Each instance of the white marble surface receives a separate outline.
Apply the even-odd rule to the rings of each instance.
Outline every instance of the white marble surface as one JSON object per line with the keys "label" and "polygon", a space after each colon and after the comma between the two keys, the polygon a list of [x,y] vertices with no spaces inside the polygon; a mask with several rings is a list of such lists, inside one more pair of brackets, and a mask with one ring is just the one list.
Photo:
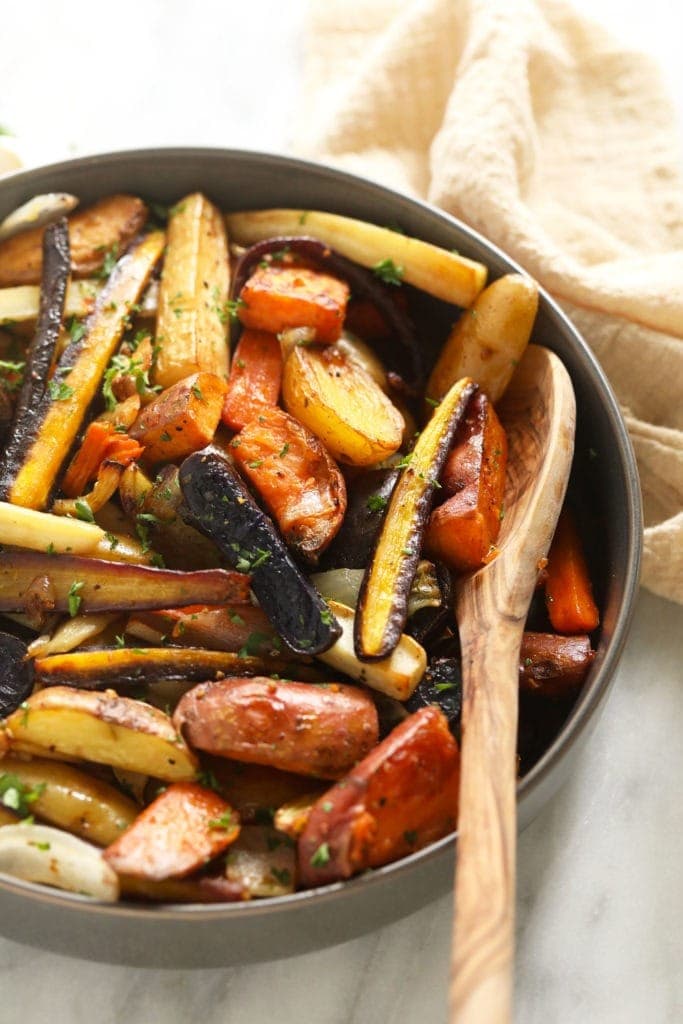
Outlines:
{"label": "white marble surface", "polygon": [[[519,840],[517,1019],[521,1024],[671,1024],[683,1020],[683,805],[681,800],[683,700],[683,610],[643,593],[612,696],[576,774]],[[84,152],[153,144],[210,144],[286,151],[297,92],[303,0],[254,0],[244,5],[216,0],[190,5],[180,0],[120,0],[114,9],[75,0],[68,5],[25,0],[20,4],[3,4],[3,44],[0,54],[0,121],[20,134],[22,153],[32,163]],[[343,946],[288,961],[220,970],[164,972],[82,963],[0,940],[0,1024],[158,1024],[195,1020],[207,1024],[296,1024],[443,1023],[450,933],[450,900],[442,899],[408,919]],[[683,69],[680,62],[679,4],[658,0],[636,7],[619,0],[581,0],[581,6],[659,57],[683,117]],[[204,28],[194,25],[201,8]]]}

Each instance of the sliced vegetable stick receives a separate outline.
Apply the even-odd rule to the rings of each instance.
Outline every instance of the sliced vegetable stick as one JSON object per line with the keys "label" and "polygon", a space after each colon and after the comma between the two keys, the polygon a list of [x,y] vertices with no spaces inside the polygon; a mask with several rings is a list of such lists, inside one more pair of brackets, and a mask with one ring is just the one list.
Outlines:
{"label": "sliced vegetable stick", "polygon": [[262,331],[245,330],[240,337],[232,362],[221,418],[225,424],[235,430],[241,429],[264,408],[276,406],[280,392],[283,363],[280,343],[275,335]]}
{"label": "sliced vegetable stick", "polygon": [[596,629],[600,620],[599,613],[593,597],[590,577],[580,537],[571,511],[565,506],[560,516],[548,557],[546,571],[545,590],[547,611],[553,628],[559,632],[572,634],[589,633]]}
{"label": "sliced vegetable stick", "polygon": [[130,430],[130,436],[145,447],[144,461],[150,464],[180,460],[203,448],[212,441],[220,419],[225,394],[226,384],[223,378],[209,372],[199,372],[180,380],[157,396],[144,408]]}
{"label": "sliced vegetable stick", "polygon": [[43,884],[92,897],[103,902],[117,902],[119,894],[119,883],[115,872],[107,865],[98,849],[85,841],[58,829],[47,826],[31,824],[18,824],[0,829],[0,872],[29,881]]}
{"label": "sliced vegetable stick", "polygon": [[353,610],[335,601],[329,600],[329,607],[342,629],[342,635],[330,649],[317,656],[324,663],[369,687],[401,701],[408,700],[427,668],[427,655],[423,647],[408,634],[400,634],[398,641],[389,657],[380,660],[360,661],[354,650],[354,623],[356,617]]}
{"label": "sliced vegetable stick", "polygon": [[265,267],[258,264],[240,291],[240,302],[237,310],[240,321],[248,328],[270,332],[274,334],[304,326],[310,330],[319,344],[335,342],[340,335],[349,294],[349,284],[329,274],[308,268],[294,267],[280,263],[266,263]]}
{"label": "sliced vegetable stick", "polygon": [[224,223],[221,214],[203,195],[196,193],[183,199],[172,208],[168,224],[168,241],[158,298],[157,341],[160,346],[153,374],[154,382],[166,388],[197,372],[207,372],[225,378],[228,368],[227,327],[229,318],[226,309],[229,286],[228,249]]}
{"label": "sliced vegetable stick", "polygon": [[477,298],[472,308],[464,312],[453,328],[431,373],[425,395],[431,401],[438,401],[456,381],[465,376],[471,377],[495,404],[499,400],[506,388],[530,338],[538,306],[538,286],[531,278],[518,274],[507,274],[489,285]]}
{"label": "sliced vegetable stick", "polygon": [[538,694],[543,697],[560,698],[574,695],[582,685],[595,656],[595,652],[591,649],[590,637],[586,635],[562,636],[532,632],[525,632],[522,639],[519,674],[520,688],[526,692]]}
{"label": "sliced vegetable stick", "polygon": [[155,880],[185,877],[200,868],[223,851],[237,839],[240,831],[239,818],[230,805],[214,792],[195,783],[186,782],[171,785],[139,815],[137,819],[104,853],[105,861],[117,871],[130,876]]}
{"label": "sliced vegetable stick", "polygon": [[26,548],[31,550],[58,554],[67,553],[90,556],[109,561],[143,564],[150,561],[150,555],[144,552],[140,544],[130,538],[107,532],[95,524],[38,511],[0,501],[0,544]]}
{"label": "sliced vegetable stick", "polygon": [[84,336],[67,347],[58,362],[53,379],[36,411],[32,436],[27,436],[25,456],[20,468],[11,467],[0,475],[0,494],[15,504],[36,508],[45,507],[58,474],[97,390],[101,378],[126,326],[132,305],[136,303],[163,250],[164,236],[162,232],[152,232],[117,264],[99,298],[94,312],[89,319]]}
{"label": "sliced vegetable stick", "polygon": [[48,823],[101,846],[107,846],[120,836],[123,830],[131,824],[139,812],[137,805],[112,786],[72,766],[46,759],[33,759],[29,761],[10,756],[0,760],[0,779],[5,775],[10,775],[36,795],[30,806],[31,813]]}
{"label": "sliced vegetable stick", "polygon": [[99,613],[93,613],[89,615],[80,615],[62,621],[51,635],[42,635],[36,638],[28,647],[28,655],[33,658],[42,658],[52,655],[66,653],[99,635],[120,618],[117,614]]}
{"label": "sliced vegetable stick", "polygon": [[[0,326],[15,327],[27,329],[38,318],[40,295],[40,285],[23,285],[14,287],[0,288]],[[97,297],[103,287],[103,281],[96,279],[86,279],[78,281],[71,281],[67,288],[64,312],[66,317],[86,318],[93,310]],[[139,303],[140,308],[137,312],[137,316],[146,320],[156,315],[157,307],[158,285],[157,281],[151,281]]]}
{"label": "sliced vegetable stick", "polygon": [[96,477],[98,469],[105,457],[113,429],[110,423],[96,420],[90,423],[87,428],[82,442],[68,467],[61,484],[61,489],[68,498],[75,498],[83,494],[88,483]]}
{"label": "sliced vegetable stick", "polygon": [[431,507],[432,497],[456,430],[476,386],[469,378],[463,378],[450,389],[421,434],[393,491],[371,562],[367,569],[361,588],[355,626],[355,651],[362,660],[387,657],[398,643],[406,620],[408,595],[420,556],[423,534]]}
{"label": "sliced vegetable stick", "polygon": [[32,694],[23,706],[5,720],[4,729],[11,751],[71,760],[81,759],[137,771],[166,781],[189,781],[195,778],[198,768],[197,759],[175,730],[169,717],[158,709],[141,701],[119,696],[113,690],[102,693],[57,686]]}
{"label": "sliced vegetable stick", "polygon": [[389,260],[402,280],[447,302],[469,307],[484,286],[488,272],[483,265],[423,241],[408,237],[392,230],[350,218],[325,212],[287,209],[270,209],[228,214],[226,220],[231,238],[240,244],[249,245],[274,235],[313,236],[363,266],[373,269]]}

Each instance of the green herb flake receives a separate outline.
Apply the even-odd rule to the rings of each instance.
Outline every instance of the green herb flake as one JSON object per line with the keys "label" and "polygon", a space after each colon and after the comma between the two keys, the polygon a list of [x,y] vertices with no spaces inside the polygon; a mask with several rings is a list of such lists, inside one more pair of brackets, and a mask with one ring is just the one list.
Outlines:
{"label": "green herb flake", "polygon": [[44,841],[29,841],[29,845],[34,847],[41,851],[48,851],[52,848],[50,842]]}
{"label": "green herb flake", "polygon": [[395,264],[393,260],[389,258],[384,258],[376,263],[372,268],[374,274],[385,283],[394,286],[399,286],[402,284],[404,269],[402,266]]}
{"label": "green herb flake", "polygon": [[447,681],[442,682],[438,682],[434,684],[433,689],[438,692],[446,692],[455,689],[459,686],[457,682]]}
{"label": "green herb flake", "polygon": [[53,379],[48,382],[47,386],[49,397],[55,401],[65,401],[72,397],[74,393],[74,389],[62,381],[58,381]]}
{"label": "green herb flake", "polygon": [[396,469],[402,469],[407,468],[410,464],[413,458],[413,452],[410,452],[401,458],[401,459],[395,466]]}
{"label": "green herb flake", "polygon": [[310,858],[310,864],[314,867],[322,867],[328,864],[331,858],[328,842],[323,842],[318,847]]}
{"label": "green herb flake", "polygon": [[109,544],[110,550],[115,550],[119,543],[119,539],[112,533],[107,531],[105,534],[105,538]]}
{"label": "green herb flake", "polygon": [[40,783],[33,787],[23,783],[19,777],[10,773],[0,774],[0,803],[9,809],[15,811],[20,817],[24,818],[30,814],[29,807],[39,799],[46,787],[46,783]]}
{"label": "green herb flake", "polygon": [[323,811],[327,813],[331,812],[333,808],[333,805],[331,801],[324,801],[321,806]]}
{"label": "green herb flake", "polygon": [[290,446],[289,442],[285,442],[285,443],[279,453],[278,453],[280,458],[284,458],[288,452],[290,448]]}
{"label": "green herb flake", "polygon": [[291,874],[289,870],[285,868],[280,869],[274,866],[270,868],[270,872],[277,882],[284,886],[289,886],[291,883]]}
{"label": "green herb flake", "polygon": [[95,518],[88,502],[84,499],[77,499],[75,502],[76,515],[78,519],[90,523],[95,523]]}
{"label": "green herb flake", "polygon": [[80,596],[80,592],[84,586],[84,581],[74,581],[71,585],[67,597],[69,615],[73,618],[77,615],[82,603],[82,597]]}
{"label": "green herb flake", "polygon": [[388,503],[388,499],[378,494],[373,494],[368,497],[366,505],[369,511],[374,512],[379,512],[384,510]]}
{"label": "green herb flake", "polygon": [[104,251],[104,256],[101,268],[95,272],[94,277],[104,280],[108,279],[112,272],[116,264],[118,257],[118,243],[114,243],[109,250],[104,250],[104,246],[100,251]]}
{"label": "green herb flake", "polygon": [[160,436],[160,440],[164,442],[170,442],[171,440],[171,436],[169,432],[168,431],[164,431]]}
{"label": "green herb flake", "polygon": [[220,829],[225,830],[229,830],[233,828],[234,824],[233,814],[230,810],[226,810],[221,816],[215,819],[211,819],[208,824],[210,829],[215,830]]}
{"label": "green herb flake", "polygon": [[425,402],[429,405],[433,407],[438,407],[441,401],[428,396],[425,396]]}
{"label": "green herb flake", "polygon": [[49,555],[53,555],[56,553],[55,548],[54,542],[50,542],[47,547],[45,552]]}
{"label": "green herb flake", "polygon": [[330,626],[334,624],[334,618],[332,613],[330,609],[326,607],[320,611],[320,619],[323,624]]}

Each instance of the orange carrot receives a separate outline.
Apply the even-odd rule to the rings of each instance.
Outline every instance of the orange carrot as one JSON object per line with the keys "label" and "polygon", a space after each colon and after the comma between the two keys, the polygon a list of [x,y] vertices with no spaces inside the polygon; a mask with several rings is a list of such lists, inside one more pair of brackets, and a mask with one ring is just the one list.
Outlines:
{"label": "orange carrot", "polygon": [[226,384],[223,379],[211,373],[199,372],[183,379],[160,393],[144,408],[131,428],[129,433],[145,447],[145,460],[150,463],[178,461],[209,444],[212,440],[219,422],[225,394]]}
{"label": "orange carrot", "polygon": [[279,342],[276,336],[265,331],[245,330],[240,338],[233,357],[221,419],[229,427],[238,430],[265,408],[271,408],[277,404],[282,378],[282,356]]}
{"label": "orange carrot", "polygon": [[71,462],[64,476],[61,487],[64,494],[71,498],[77,497],[83,494],[88,483],[95,478],[101,464],[105,457],[112,430],[111,424],[102,422],[96,420],[89,424],[80,447]]}
{"label": "orange carrot", "polygon": [[256,269],[241,291],[238,315],[243,326],[276,334],[287,329],[305,326],[315,329],[315,340],[319,343],[331,343],[339,338],[349,296],[349,287],[345,282],[322,272],[303,267],[268,264]]}
{"label": "orange carrot", "polygon": [[239,816],[218,794],[195,783],[176,783],[171,785],[145,809],[119,838],[104,851],[103,857],[117,872],[135,877],[155,880],[186,877],[219,854],[236,839],[240,832]]}
{"label": "orange carrot", "polygon": [[561,633],[573,634],[590,633],[599,625],[599,613],[593,597],[591,583],[581,541],[572,513],[565,507],[560,516],[549,554],[545,586],[546,604],[550,620],[554,629]]}

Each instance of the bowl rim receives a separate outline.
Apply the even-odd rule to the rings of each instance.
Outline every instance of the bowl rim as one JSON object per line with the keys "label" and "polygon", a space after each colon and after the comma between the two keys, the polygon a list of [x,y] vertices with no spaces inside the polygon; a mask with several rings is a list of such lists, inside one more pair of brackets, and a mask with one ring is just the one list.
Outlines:
{"label": "bowl rim", "polygon": [[[608,696],[633,618],[641,568],[643,521],[642,500],[634,451],[614,391],[591,349],[575,326],[546,289],[539,285],[539,297],[569,335],[601,395],[617,448],[614,454],[623,468],[626,485],[626,570],[623,591],[606,653],[589,684],[582,692],[556,739],[517,786],[517,805],[532,798],[549,772],[574,747]],[[450,854],[457,842],[457,831],[406,857],[350,879],[282,896],[235,903],[197,904],[170,903],[138,904],[130,902],[106,903],[0,874],[0,894],[5,890],[45,904],[103,915],[148,920],[207,920],[252,918],[286,912],[311,903],[324,904],[334,902],[345,893],[378,885],[412,872],[413,868]],[[266,150],[204,146],[157,146],[95,153],[30,168],[10,171],[0,178],[0,200],[7,185],[28,184],[42,175],[115,166],[153,160],[193,159],[199,165],[203,159],[269,163],[283,170],[319,175],[335,186],[352,186],[398,204],[408,204],[437,223],[445,223],[489,251],[511,270],[533,276],[496,244],[457,217],[421,199],[400,192],[371,179],[313,160],[293,157]]]}

